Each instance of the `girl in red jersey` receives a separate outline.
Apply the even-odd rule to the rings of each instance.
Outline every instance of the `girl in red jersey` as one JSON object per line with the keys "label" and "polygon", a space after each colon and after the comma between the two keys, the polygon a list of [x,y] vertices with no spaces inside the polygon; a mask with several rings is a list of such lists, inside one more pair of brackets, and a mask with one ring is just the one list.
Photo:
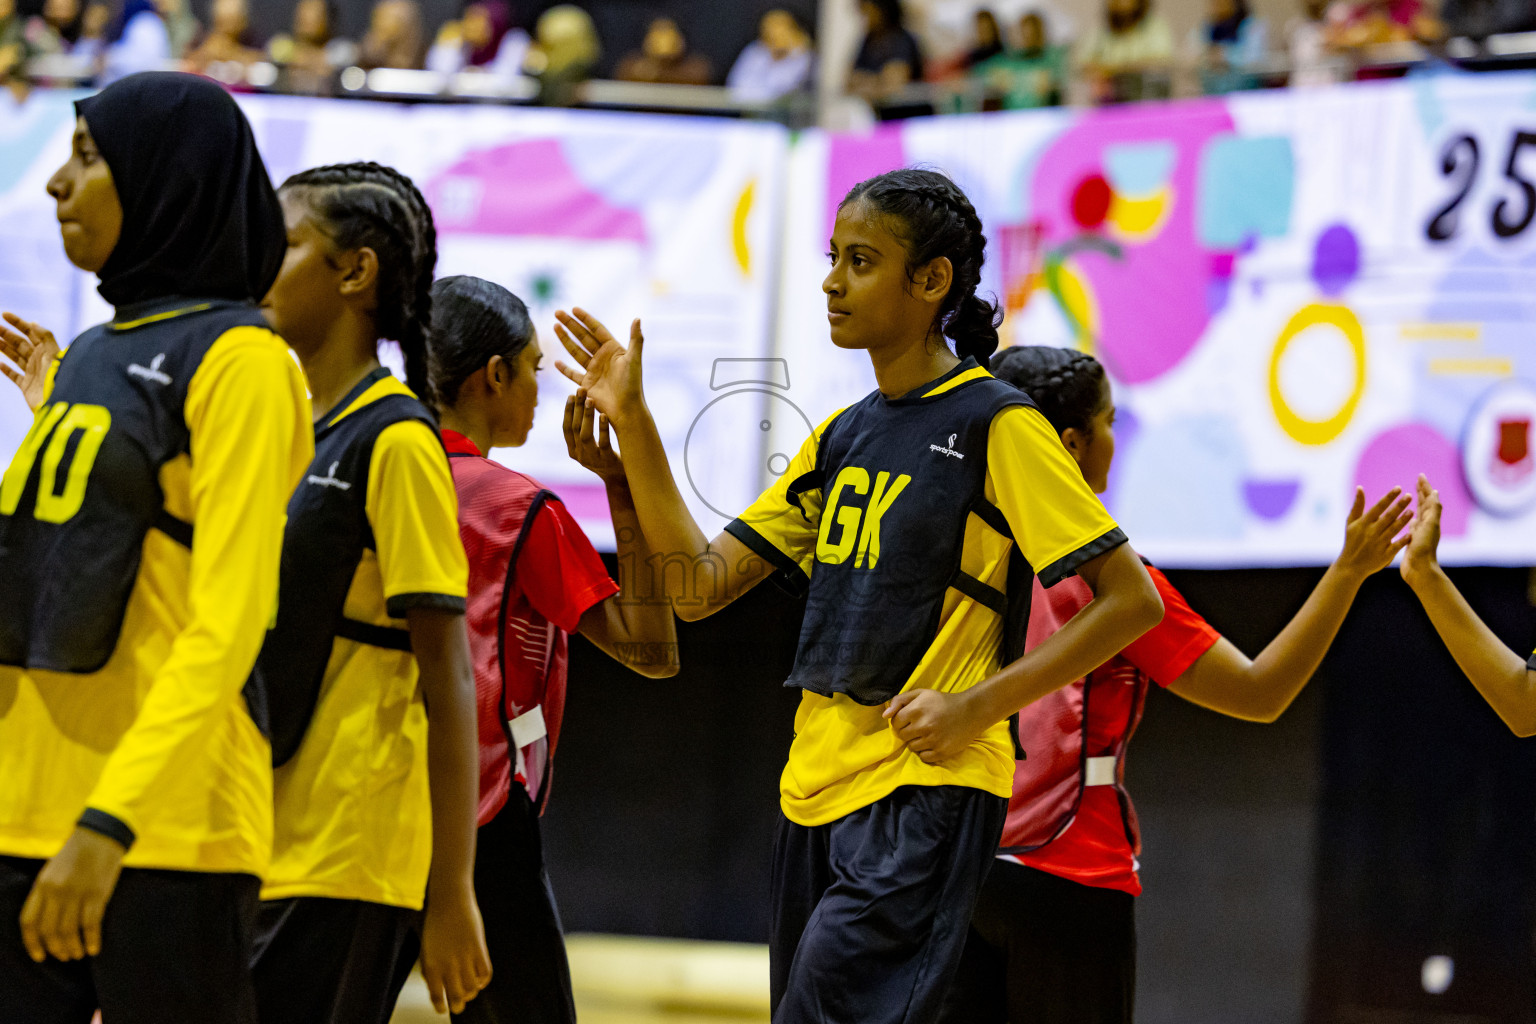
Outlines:
{"label": "girl in red jersey", "polygon": [[[1166,610],[1163,621],[1089,676],[1022,709],[1017,728],[1026,759],[1019,761],[999,856],[983,886],[959,972],[941,1019],[949,1024],[1051,1021],[1055,1024],[1107,1024],[1132,1021],[1135,973],[1134,898],[1141,890],[1137,869],[1139,839],[1135,813],[1125,786],[1125,753],[1153,682],[1203,707],[1249,721],[1272,722],[1288,707],[1317,668],[1365,578],[1388,565],[1408,539],[1395,539],[1409,521],[1408,498],[1395,489],[1369,509],[1358,490],[1346,526],[1344,548],[1296,616],[1252,661],[1195,613],[1160,571],[1149,568]],[[1104,493],[1113,456],[1115,407],[1103,367],[1091,356],[1066,349],[1029,346],[1006,349],[991,360],[994,374],[1028,392],[1049,420],[1095,492]],[[1072,577],[1046,591],[1036,584],[1026,646],[1033,648],[1060,628],[1093,597],[1081,580]]]}
{"label": "girl in red jersey", "polygon": [[677,672],[675,624],[667,599],[647,600],[644,571],[650,555],[638,527],[628,485],[605,424],[594,434],[593,411],[568,399],[564,427],[570,454],[604,480],[619,548],[620,583],[614,584],[591,544],[557,497],[532,478],[486,459],[491,447],[519,447],[527,440],[537,402],[541,349],[524,303],[506,289],[479,278],[461,276],[438,280],[431,291],[435,317],[429,363],[459,502],[460,533],[470,564],[468,623],[479,710],[480,798],[475,884],[495,973],[490,984],[454,1020],[475,1022],[575,1022],[571,983],[558,916],[542,858],[538,818],[548,800],[552,758],[561,725],[566,683],[568,633],[579,632],[615,659],[651,679],[672,676]]}

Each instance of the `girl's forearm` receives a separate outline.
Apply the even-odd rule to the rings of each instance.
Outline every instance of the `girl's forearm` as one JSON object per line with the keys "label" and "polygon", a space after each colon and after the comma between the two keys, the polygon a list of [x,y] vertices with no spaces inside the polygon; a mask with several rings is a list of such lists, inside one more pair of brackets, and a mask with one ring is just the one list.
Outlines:
{"label": "girl's forearm", "polygon": [[678,488],[654,420],[648,409],[642,406],[623,422],[613,422],[618,435],[629,487],[639,528],[652,552],[667,558],[681,555],[692,561],[706,556],[709,548],[707,539],[695,521]]}
{"label": "girl's forearm", "polygon": [[607,481],[607,491],[611,516],[616,535],[619,593],[613,603],[616,619],[610,631],[614,650],[609,652],[628,667],[652,677],[675,675],[678,663],[675,619],[670,602],[657,584],[651,558],[654,553],[640,524],[630,489],[625,479]]}
{"label": "girl's forearm", "polygon": [[1097,581],[1095,598],[1051,637],[988,679],[960,695],[970,705],[973,718],[988,725],[1006,719],[1021,708],[1091,672],[1161,621],[1163,606],[1148,573],[1127,545],[1109,554]]}
{"label": "girl's forearm", "polygon": [[1512,731],[1521,736],[1536,735],[1536,676],[1519,656],[1500,640],[1471,607],[1438,563],[1434,563],[1407,575],[1409,583],[1459,667]]}
{"label": "girl's forearm", "polygon": [[428,763],[433,843],[429,890],[472,885],[478,799],[478,749],[472,672],[463,616],[422,609],[409,614],[413,649],[418,660],[422,688],[428,711]]}

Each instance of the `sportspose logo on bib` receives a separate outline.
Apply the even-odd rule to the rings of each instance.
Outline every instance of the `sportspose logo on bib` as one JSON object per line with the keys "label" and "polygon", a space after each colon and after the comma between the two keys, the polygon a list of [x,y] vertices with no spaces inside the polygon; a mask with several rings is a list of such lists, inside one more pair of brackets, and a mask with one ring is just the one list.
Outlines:
{"label": "sportspose logo on bib", "polygon": [[931,451],[950,457],[963,460],[964,454],[953,449],[958,436],[957,434],[949,434],[946,445],[932,444],[929,446]]}

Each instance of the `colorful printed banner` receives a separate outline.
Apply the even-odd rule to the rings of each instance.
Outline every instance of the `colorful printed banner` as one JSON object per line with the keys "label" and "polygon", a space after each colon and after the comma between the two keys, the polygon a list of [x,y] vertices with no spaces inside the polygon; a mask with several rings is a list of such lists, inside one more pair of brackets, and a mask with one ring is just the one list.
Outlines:
{"label": "colorful printed banner", "polygon": [[[719,121],[476,107],[413,107],[277,98],[244,98],[275,180],[311,165],[363,158],[395,164],[422,183],[439,221],[441,274],[474,273],[502,282],[528,301],[552,358],[552,309],[582,303],[621,331],[639,314],[649,337],[647,387],[684,490],[707,531],[717,529],[780,471],[813,424],[874,387],[866,356],[829,345],[821,284],[834,205],[852,183],[890,167],[918,163],[950,171],[976,201],[990,236],[983,286],[1005,304],[1004,342],[1084,346],[1107,364],[1121,411],[1116,465],[1106,500],[1142,552],[1167,566],[1321,565],[1335,555],[1355,485],[1374,495],[1427,471],[1446,501],[1444,557],[1455,563],[1536,565],[1536,75],[1513,74],[1423,79],[1089,111],[1063,110],[919,120],[854,137]],[[89,281],[65,263],[43,183],[66,152],[71,114],[67,96],[41,93],[22,106],[0,105],[0,304],[70,334],[107,314]],[[552,372],[529,446],[497,454],[560,491],[596,539],[612,540],[600,484],[565,458],[558,408],[568,390]],[[30,417],[0,388],[0,454],[13,451]]]}
{"label": "colorful printed banner", "polygon": [[[395,166],[417,180],[435,211],[439,248],[438,275],[473,274],[501,283],[528,302],[545,354],[541,405],[526,447],[496,452],[499,459],[535,476],[559,493],[595,541],[612,549],[613,539],[604,489],[595,477],[569,460],[561,433],[563,402],[572,389],[553,367],[554,358],[567,358],[552,330],[554,309],[583,305],[624,337],[637,315],[655,342],[647,348],[647,388],[669,455],[694,485],[684,491],[705,528],[716,530],[757,495],[764,478],[762,415],[767,397],[753,389],[731,388],[722,367],[747,367],[746,380],[758,379],[769,352],[786,132],[772,125],[467,106],[415,106],[265,97],[242,97],[275,183],[308,166],[368,159]],[[73,270],[64,258],[45,181],[67,154],[73,116],[67,95],[39,93],[21,107],[0,103],[0,306],[49,325],[63,339],[110,315],[89,277]],[[0,450],[8,462],[30,418],[7,382],[0,384]]]}
{"label": "colorful printed banner", "polygon": [[1372,497],[1427,472],[1445,500],[1443,556],[1461,564],[1536,564],[1536,226],[1536,76],[1519,74],[1421,79],[1334,89],[1252,93],[1185,103],[913,121],[864,136],[805,139],[792,154],[780,353],[806,385],[796,399],[814,421],[874,384],[866,359],[828,346],[820,283],[834,206],[850,185],[885,168],[916,164],[945,169],[964,185],[988,226],[988,259],[983,285],[1005,304],[1004,342],[1079,346],[1097,354],[1112,375],[1119,409],[1118,453],[1106,501],[1143,554],[1169,566],[1323,565],[1337,553],[1355,485]]}

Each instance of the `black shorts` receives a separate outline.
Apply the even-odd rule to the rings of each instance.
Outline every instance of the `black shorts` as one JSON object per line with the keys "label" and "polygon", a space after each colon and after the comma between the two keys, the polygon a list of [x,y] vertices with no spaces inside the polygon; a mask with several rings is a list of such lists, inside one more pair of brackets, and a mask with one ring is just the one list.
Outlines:
{"label": "black shorts", "polygon": [[543,859],[538,814],[523,787],[514,782],[507,805],[478,832],[474,881],[493,970],[492,982],[452,1020],[469,1024],[573,1024],[576,1020],[570,973],[562,929]]}
{"label": "black shorts", "polygon": [[363,901],[306,897],[261,902],[252,968],[261,1024],[387,1024],[419,953],[419,911]]}
{"label": "black shorts", "polygon": [[1133,1018],[1136,960],[1133,896],[1123,891],[1084,885],[1008,861],[999,861],[989,873],[976,909],[962,961],[940,1019],[943,1024],[1130,1024]]}
{"label": "black shorts", "polygon": [[248,967],[260,884],[254,875],[126,868],[122,871],[103,918],[101,954],[68,964],[49,957],[41,965],[31,961],[22,942],[19,921],[22,908],[44,861],[0,856],[0,1020],[8,1024],[88,1024],[98,1007],[112,1024],[256,1024],[257,1014]]}
{"label": "black shorts", "polygon": [[961,956],[974,903],[994,856],[1006,813],[1007,800],[974,788],[910,786],[828,824],[808,828],[783,820],[776,842],[770,946],[773,1022],[779,1024],[929,1024],[939,1008]]}

